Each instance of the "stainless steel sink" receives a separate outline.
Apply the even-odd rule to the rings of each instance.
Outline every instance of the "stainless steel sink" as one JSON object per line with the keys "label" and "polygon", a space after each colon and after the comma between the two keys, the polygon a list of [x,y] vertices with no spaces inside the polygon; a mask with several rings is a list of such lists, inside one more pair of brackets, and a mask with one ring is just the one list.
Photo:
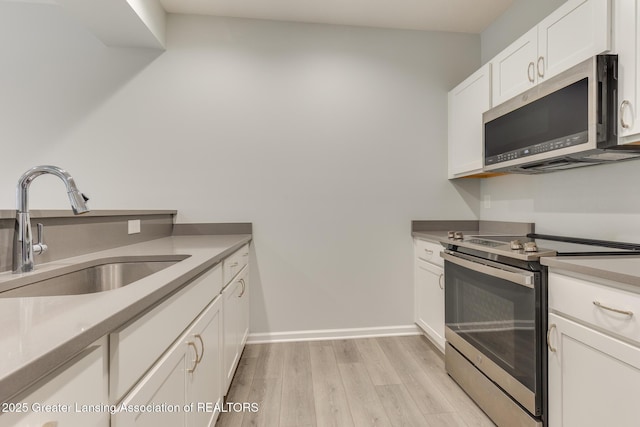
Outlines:
{"label": "stainless steel sink", "polygon": [[170,259],[164,258],[157,260],[141,260],[131,257],[109,262],[105,260],[97,260],[89,266],[85,264],[72,271],[65,270],[62,274],[56,275],[42,279],[38,279],[24,283],[25,280],[16,281],[13,287],[9,281],[10,289],[0,292],[0,298],[71,295],[87,294],[106,291],[121,288],[159,271],[169,267],[186,258],[186,255]]}

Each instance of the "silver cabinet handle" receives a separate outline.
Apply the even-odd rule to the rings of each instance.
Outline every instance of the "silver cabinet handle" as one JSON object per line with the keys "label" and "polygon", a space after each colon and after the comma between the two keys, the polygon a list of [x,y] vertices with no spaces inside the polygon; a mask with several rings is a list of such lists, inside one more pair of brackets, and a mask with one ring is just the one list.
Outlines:
{"label": "silver cabinet handle", "polygon": [[49,421],[42,425],[42,427],[56,427],[58,426],[58,422],[56,421]]}
{"label": "silver cabinet handle", "polygon": [[551,345],[550,334],[551,336],[551,331],[556,328],[556,325],[554,324],[550,324],[548,329],[546,337],[547,337],[547,344],[549,351],[556,353],[557,349]]}
{"label": "silver cabinet handle", "polygon": [[[536,65],[538,77],[543,78],[545,73],[544,70],[544,57],[542,56],[540,56],[537,61],[537,67]],[[540,66],[542,63],[542,70],[541,72]]]}
{"label": "silver cabinet handle", "polygon": [[528,63],[527,74],[529,82],[534,83],[535,79],[535,66],[533,62]]}
{"label": "silver cabinet handle", "polygon": [[244,295],[246,288],[246,284],[244,280],[245,279],[239,279],[239,281],[242,285],[242,290],[240,294],[239,293],[238,298],[240,298]]}
{"label": "silver cabinet handle", "polygon": [[230,267],[234,267],[238,266],[238,262],[234,262],[229,264]]}
{"label": "silver cabinet handle", "polygon": [[199,357],[197,348],[194,342],[189,341],[187,344],[193,347],[196,354],[196,359],[194,360],[194,364],[192,368],[188,369],[187,370],[188,373],[192,373],[195,372],[196,369],[198,364]]}
{"label": "silver cabinet handle", "polygon": [[202,351],[196,361],[199,364],[201,362],[204,355],[205,348],[203,340],[200,334],[195,334],[194,337],[199,340],[202,348]]}
{"label": "silver cabinet handle", "polygon": [[620,110],[619,115],[620,113],[620,119],[621,127],[624,129],[628,129],[632,126],[629,123],[625,122],[624,117],[624,113],[626,109],[626,107],[631,107],[631,103],[627,100],[623,100],[621,104],[620,105]]}
{"label": "silver cabinet handle", "polygon": [[425,251],[427,255],[433,255],[433,250],[425,249],[423,250]]}
{"label": "silver cabinet handle", "polygon": [[441,273],[438,280],[439,286],[441,290],[444,290],[443,277],[444,279],[444,273]]}
{"label": "silver cabinet handle", "polygon": [[603,305],[598,301],[593,301],[593,305],[594,305],[599,308],[609,311],[625,315],[629,317],[633,317],[634,313],[632,311],[624,310],[613,308]]}
{"label": "silver cabinet handle", "polygon": [[441,253],[441,257],[447,261],[465,268],[484,274],[496,277],[502,279],[530,288],[534,289],[534,273],[512,268],[488,261],[484,260],[480,262],[466,259],[463,255],[451,255],[448,250]]}

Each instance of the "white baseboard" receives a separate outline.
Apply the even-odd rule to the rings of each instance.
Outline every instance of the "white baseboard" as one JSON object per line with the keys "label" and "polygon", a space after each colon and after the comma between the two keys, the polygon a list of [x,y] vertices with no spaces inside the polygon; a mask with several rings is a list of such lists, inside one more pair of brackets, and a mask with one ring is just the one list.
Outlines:
{"label": "white baseboard", "polygon": [[282,342],[307,341],[312,341],[338,339],[350,339],[385,336],[398,336],[417,335],[421,334],[421,330],[415,325],[405,325],[401,326],[376,327],[366,328],[333,329],[323,330],[297,331],[269,333],[253,333],[248,336],[247,344],[269,343]]}

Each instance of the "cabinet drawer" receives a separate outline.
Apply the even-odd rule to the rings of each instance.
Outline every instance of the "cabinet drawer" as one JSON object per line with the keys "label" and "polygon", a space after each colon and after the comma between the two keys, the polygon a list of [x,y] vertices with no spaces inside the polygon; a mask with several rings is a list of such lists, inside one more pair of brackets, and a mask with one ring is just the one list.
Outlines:
{"label": "cabinet drawer", "polygon": [[220,292],[222,287],[222,266],[218,264],[171,297],[138,319],[121,330],[110,334],[110,400],[115,403],[128,391],[149,368],[183,332],[193,320]]}
{"label": "cabinet drawer", "polygon": [[[558,313],[562,313],[578,320],[597,327],[606,332],[640,343],[640,298],[639,294],[555,273],[549,273],[549,309]],[[609,310],[608,308],[630,312],[634,315],[629,315]],[[599,307],[594,303],[600,303]]]}
{"label": "cabinet drawer", "polygon": [[442,266],[444,265],[444,260],[440,257],[440,252],[444,249],[441,244],[427,241],[419,239],[415,239],[415,257],[431,263]]}
{"label": "cabinet drawer", "polygon": [[228,284],[236,275],[236,274],[242,270],[242,268],[248,264],[249,254],[249,245],[247,244],[241,248],[228,257],[223,261],[223,269],[224,285]]}

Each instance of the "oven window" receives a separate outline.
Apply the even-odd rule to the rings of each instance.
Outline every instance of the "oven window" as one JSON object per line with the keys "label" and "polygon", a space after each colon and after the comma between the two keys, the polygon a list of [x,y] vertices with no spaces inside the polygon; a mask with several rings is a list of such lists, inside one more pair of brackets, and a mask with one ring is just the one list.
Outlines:
{"label": "oven window", "polygon": [[536,325],[536,294],[535,290],[509,281],[478,272],[447,262],[445,266],[445,322],[448,327],[532,391],[536,391],[537,354],[536,349],[536,337],[540,329]]}

